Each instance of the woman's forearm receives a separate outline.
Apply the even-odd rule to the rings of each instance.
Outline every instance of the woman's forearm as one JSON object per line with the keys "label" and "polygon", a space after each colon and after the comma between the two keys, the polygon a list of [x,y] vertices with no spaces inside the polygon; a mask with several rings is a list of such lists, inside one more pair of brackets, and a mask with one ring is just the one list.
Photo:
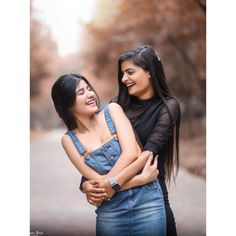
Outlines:
{"label": "woman's forearm", "polygon": [[[114,176],[116,180],[121,186],[138,174],[143,168],[145,165],[150,154],[150,152],[148,151],[143,151],[135,161],[121,171],[116,175]],[[137,181],[137,179],[135,179],[133,185],[134,183],[138,184]]]}
{"label": "woman's forearm", "polygon": [[121,191],[124,190],[139,186],[144,185],[151,182],[157,178],[159,173],[157,166],[158,162],[157,161],[157,155],[153,160],[153,155],[149,155],[147,162],[145,164],[144,168],[143,168],[141,173],[135,176],[131,179],[122,185]]}
{"label": "woman's forearm", "polygon": [[107,178],[108,179],[118,174],[123,170],[127,168],[127,167],[138,159],[141,153],[141,150],[137,143],[136,148],[136,150],[133,150],[132,155],[130,152],[130,154],[123,152],[122,153],[116,163],[109,172],[109,173],[106,174]]}
{"label": "woman's forearm", "polygon": [[[150,155],[150,152],[148,151],[143,151],[136,160],[128,166],[122,170],[116,175],[112,175],[121,187],[126,182],[138,174],[144,167]],[[110,199],[114,194],[115,193],[114,190],[109,182],[109,180],[111,177],[107,175],[102,181],[99,185],[100,188],[104,188],[106,191],[106,192]],[[133,182],[133,184],[138,184],[138,183],[137,179],[133,179],[131,183]]]}
{"label": "woman's forearm", "polygon": [[140,174],[139,174],[135,176],[134,177],[123,184],[120,191],[126,190],[131,188],[140,186],[146,184],[146,182],[142,179]]}

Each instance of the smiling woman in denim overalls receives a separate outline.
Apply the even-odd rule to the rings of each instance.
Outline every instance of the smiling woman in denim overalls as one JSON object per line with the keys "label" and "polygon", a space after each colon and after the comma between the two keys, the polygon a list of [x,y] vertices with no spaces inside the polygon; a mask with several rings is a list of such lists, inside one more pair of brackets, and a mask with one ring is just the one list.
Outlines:
{"label": "smiling woman in denim overalls", "polygon": [[76,74],[68,74],[60,77],[54,84],[52,88],[52,97],[56,111],[67,127],[69,129],[62,138],[62,144],[69,158],[82,175],[89,180],[95,180],[99,189],[104,189],[107,193],[102,195],[103,202],[96,209],[97,218],[96,223],[96,234],[101,236],[130,235],[155,235],[162,236],[166,235],[166,219],[164,201],[162,191],[158,179],[157,160],[150,151],[145,151],[141,152],[140,148],[137,144],[131,124],[120,106],[113,102],[100,111],[98,96],[87,80],[82,75]]}

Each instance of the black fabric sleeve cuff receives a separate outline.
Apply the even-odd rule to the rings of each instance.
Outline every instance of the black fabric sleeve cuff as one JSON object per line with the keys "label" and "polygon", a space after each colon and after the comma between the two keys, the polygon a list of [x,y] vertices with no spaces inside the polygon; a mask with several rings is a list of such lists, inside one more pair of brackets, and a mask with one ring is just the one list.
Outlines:
{"label": "black fabric sleeve cuff", "polygon": [[81,179],[79,188],[82,193],[86,193],[85,192],[82,188],[83,183],[88,180],[86,178],[82,176]]}
{"label": "black fabric sleeve cuff", "polygon": [[154,156],[159,154],[159,147],[156,146],[158,145],[155,145],[149,142],[147,142],[144,147],[143,150],[144,151],[149,151],[153,152],[153,154]]}

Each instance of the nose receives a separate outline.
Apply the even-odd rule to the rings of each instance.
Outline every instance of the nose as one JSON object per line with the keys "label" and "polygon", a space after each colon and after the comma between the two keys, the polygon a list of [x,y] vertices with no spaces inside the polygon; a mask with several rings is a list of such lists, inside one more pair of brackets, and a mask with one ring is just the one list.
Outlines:
{"label": "nose", "polygon": [[121,78],[122,83],[124,83],[128,80],[128,76],[124,73],[122,79]]}
{"label": "nose", "polygon": [[87,96],[88,98],[92,98],[95,97],[95,94],[93,90],[88,91],[90,90],[87,91]]}

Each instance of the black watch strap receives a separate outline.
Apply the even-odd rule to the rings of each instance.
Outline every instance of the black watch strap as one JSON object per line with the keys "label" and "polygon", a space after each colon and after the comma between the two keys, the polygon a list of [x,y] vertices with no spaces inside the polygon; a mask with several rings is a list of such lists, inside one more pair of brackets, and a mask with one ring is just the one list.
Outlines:
{"label": "black watch strap", "polygon": [[121,187],[118,183],[114,177],[111,177],[109,180],[109,182],[112,188],[115,192],[118,192],[121,188]]}

